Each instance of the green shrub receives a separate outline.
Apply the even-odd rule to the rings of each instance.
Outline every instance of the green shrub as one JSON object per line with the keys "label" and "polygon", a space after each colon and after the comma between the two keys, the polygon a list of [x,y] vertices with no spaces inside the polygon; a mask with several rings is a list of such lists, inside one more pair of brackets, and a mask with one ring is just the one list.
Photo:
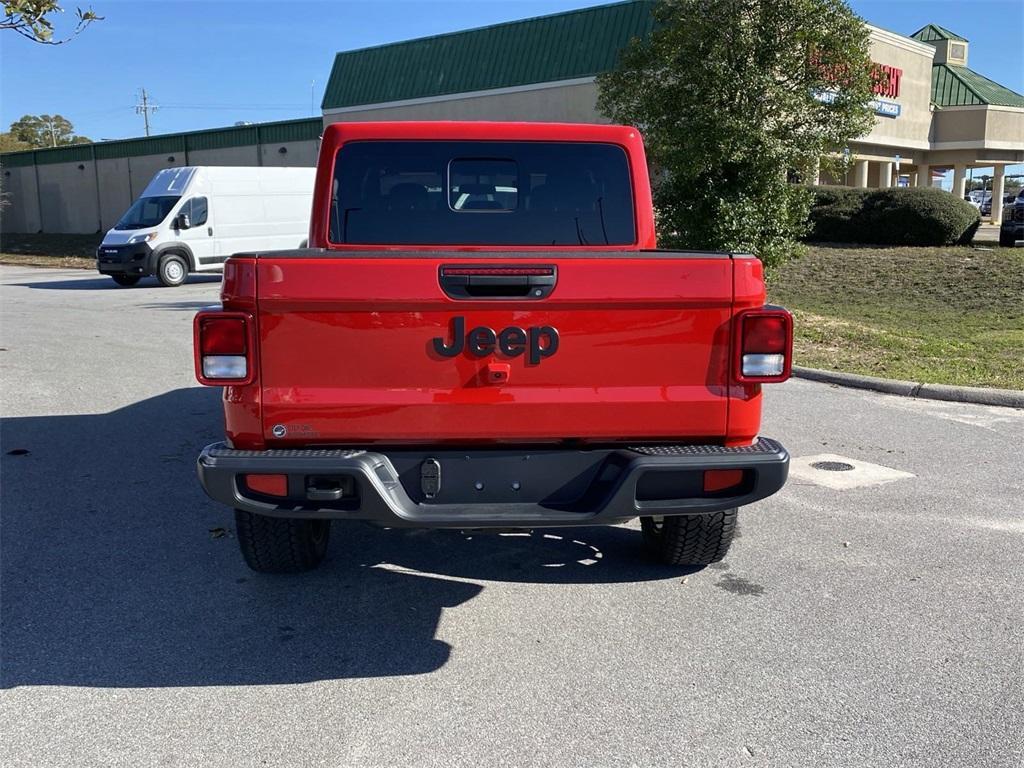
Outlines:
{"label": "green shrub", "polygon": [[980,223],[979,213],[972,205],[938,188],[859,189],[842,187],[814,187],[815,198],[810,213],[810,229],[805,239],[815,242],[833,242],[912,246],[937,246],[970,243]]}

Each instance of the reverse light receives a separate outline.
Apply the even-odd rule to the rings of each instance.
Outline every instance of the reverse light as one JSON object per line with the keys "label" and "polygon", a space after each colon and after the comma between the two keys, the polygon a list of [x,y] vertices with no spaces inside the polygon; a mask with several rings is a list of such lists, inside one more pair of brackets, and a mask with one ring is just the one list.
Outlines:
{"label": "reverse light", "polygon": [[244,356],[224,355],[204,355],[202,359],[203,375],[209,379],[244,379],[248,374],[247,361]]}
{"label": "reverse light", "polygon": [[216,311],[198,312],[194,324],[194,336],[196,375],[200,383],[208,385],[245,384],[251,382],[253,371],[251,360],[252,344],[250,338],[252,319],[248,314]]}
{"label": "reverse light", "polygon": [[768,306],[760,309],[743,311],[735,319],[736,337],[734,343],[735,354],[734,373],[736,380],[742,383],[754,382],[767,383],[786,381],[790,375],[792,356],[792,317],[788,311],[780,307]]}

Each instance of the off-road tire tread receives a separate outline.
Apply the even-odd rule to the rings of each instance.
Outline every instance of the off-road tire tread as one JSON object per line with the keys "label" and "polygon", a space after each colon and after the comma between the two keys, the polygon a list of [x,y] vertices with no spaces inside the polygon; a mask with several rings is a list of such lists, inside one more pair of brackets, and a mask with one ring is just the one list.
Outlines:
{"label": "off-road tire tread", "polygon": [[655,556],[668,565],[707,565],[722,560],[727,554],[735,533],[739,510],[734,508],[718,512],[695,515],[665,516],[660,533],[650,528],[654,522],[641,520],[645,543]]}
{"label": "off-road tire tread", "polygon": [[247,564],[252,570],[262,573],[297,573],[315,569],[324,559],[329,531],[329,520],[322,545],[315,542],[313,536],[313,524],[320,521],[270,517],[235,509],[236,533],[240,549]]}

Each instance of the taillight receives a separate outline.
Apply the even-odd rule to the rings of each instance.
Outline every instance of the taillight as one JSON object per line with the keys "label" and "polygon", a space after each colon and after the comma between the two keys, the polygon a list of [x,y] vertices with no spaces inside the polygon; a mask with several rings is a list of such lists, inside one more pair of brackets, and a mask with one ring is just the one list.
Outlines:
{"label": "taillight", "polygon": [[791,313],[779,307],[768,306],[760,309],[743,311],[735,317],[734,362],[734,378],[741,383],[764,383],[781,382],[788,379],[791,373],[793,324]]}
{"label": "taillight", "polygon": [[194,337],[196,376],[201,384],[218,386],[251,383],[253,375],[252,353],[252,317],[244,313],[212,311],[197,313],[194,323]]}

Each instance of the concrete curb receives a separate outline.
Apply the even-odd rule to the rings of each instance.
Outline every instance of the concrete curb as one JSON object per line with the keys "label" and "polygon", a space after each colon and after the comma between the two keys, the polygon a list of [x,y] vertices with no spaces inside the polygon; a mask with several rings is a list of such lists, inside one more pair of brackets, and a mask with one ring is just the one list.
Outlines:
{"label": "concrete curb", "polygon": [[848,373],[793,366],[792,373],[795,377],[853,388],[866,389],[895,395],[947,401],[1024,409],[1024,391],[955,386],[939,384],[919,383],[881,378]]}

